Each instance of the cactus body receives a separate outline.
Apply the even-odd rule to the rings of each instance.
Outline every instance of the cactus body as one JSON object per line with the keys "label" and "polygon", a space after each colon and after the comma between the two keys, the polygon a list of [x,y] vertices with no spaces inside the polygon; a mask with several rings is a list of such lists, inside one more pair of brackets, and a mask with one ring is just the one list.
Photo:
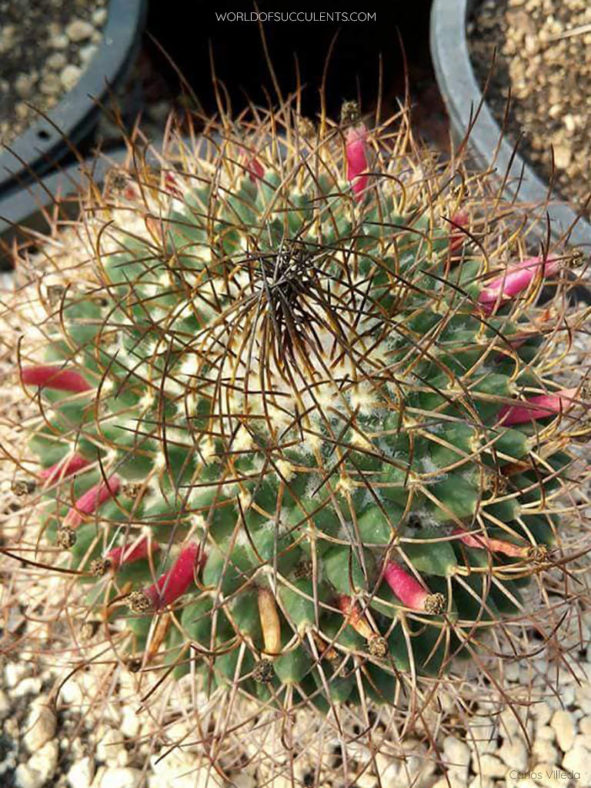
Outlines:
{"label": "cactus body", "polygon": [[[93,604],[114,600],[116,616],[128,622],[129,650],[185,672],[208,673],[215,687],[237,682],[242,689],[269,699],[289,685],[296,698],[342,702],[359,700],[363,691],[376,700],[389,700],[395,677],[405,671],[435,674],[449,669],[448,655],[473,633],[474,620],[494,622],[506,598],[519,598],[510,576],[538,573],[556,533],[551,507],[569,463],[569,430],[585,412],[586,399],[579,389],[562,390],[543,365],[545,337],[530,320],[530,302],[543,276],[560,275],[559,258],[492,263],[480,249],[465,242],[470,215],[450,202],[432,203],[428,183],[403,186],[388,127],[371,133],[356,119],[352,127],[334,127],[324,138],[303,138],[289,121],[281,138],[238,126],[177,171],[105,208],[97,258],[87,264],[94,289],[67,288],[48,307],[52,332],[43,363],[22,368],[22,383],[43,402],[44,417],[29,444],[39,457],[47,536],[69,550],[69,564],[102,587]],[[173,609],[175,616],[155,654],[148,641],[153,618]]]}

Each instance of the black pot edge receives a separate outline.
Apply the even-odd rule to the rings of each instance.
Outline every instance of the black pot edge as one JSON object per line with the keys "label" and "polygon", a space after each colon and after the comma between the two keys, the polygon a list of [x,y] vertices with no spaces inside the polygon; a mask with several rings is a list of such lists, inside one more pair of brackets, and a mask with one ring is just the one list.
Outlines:
{"label": "black pot edge", "polygon": [[55,165],[70,149],[69,144],[77,144],[95,125],[100,109],[100,102],[106,98],[120,80],[124,78],[136,55],[147,12],[147,0],[109,0],[108,15],[99,49],[84,70],[80,80],[46,116],[29,127],[0,154],[0,193],[20,188]]}
{"label": "black pot edge", "polygon": [[547,214],[550,220],[550,230],[555,237],[568,237],[570,244],[591,249],[591,226],[585,219],[581,218],[544,183],[518,154],[503,133],[485,101],[472,69],[466,33],[466,20],[474,0],[433,0],[430,31],[430,46],[437,82],[449,115],[453,134],[461,140],[469,129],[469,150],[477,166],[483,169],[493,168],[507,177],[505,191],[513,199],[540,206],[540,235],[546,235],[543,219]]}

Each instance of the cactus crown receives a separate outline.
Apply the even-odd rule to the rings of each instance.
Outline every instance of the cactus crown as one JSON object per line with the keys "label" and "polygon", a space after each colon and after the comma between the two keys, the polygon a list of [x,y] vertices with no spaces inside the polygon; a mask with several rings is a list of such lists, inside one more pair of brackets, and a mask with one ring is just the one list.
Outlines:
{"label": "cactus crown", "polygon": [[30,443],[42,466],[33,471],[45,500],[43,529],[67,554],[67,561],[88,588],[88,616],[102,615],[118,650],[142,665],[162,664],[201,675],[206,687],[234,684],[254,695],[273,699],[288,685],[292,697],[320,705],[364,698],[392,702],[399,677],[447,672],[451,656],[472,651],[485,629],[520,607],[520,586],[552,561],[550,549],[559,539],[558,500],[571,459],[567,444],[585,431],[583,388],[564,389],[553,379],[557,343],[550,308],[543,323],[532,306],[544,277],[558,277],[565,261],[549,255],[511,261],[500,233],[476,242],[467,229],[478,221],[459,208],[465,187],[442,180],[428,160],[418,161],[401,115],[370,132],[348,104],[340,124],[316,130],[287,108],[256,123],[223,121],[208,128],[194,150],[181,146],[178,165],[112,182],[84,220],[93,251],[69,284],[43,289],[49,336],[42,365],[22,362],[21,377],[42,413]]}

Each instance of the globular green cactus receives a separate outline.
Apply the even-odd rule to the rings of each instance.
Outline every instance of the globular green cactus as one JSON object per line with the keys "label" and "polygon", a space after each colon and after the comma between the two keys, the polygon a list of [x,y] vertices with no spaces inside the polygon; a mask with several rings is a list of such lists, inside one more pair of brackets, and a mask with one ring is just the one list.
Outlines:
{"label": "globular green cactus", "polygon": [[[69,283],[44,288],[47,340],[42,363],[30,363],[22,346],[21,381],[41,413],[30,444],[41,465],[15,481],[17,491],[42,493],[42,537],[63,549],[58,561],[79,573],[89,618],[107,629],[115,650],[137,669],[160,667],[178,676],[192,670],[207,689],[232,685],[261,698],[311,701],[320,707],[363,699],[392,702],[398,676],[447,673],[452,657],[474,653],[488,629],[519,608],[520,587],[553,563],[553,552],[560,541],[559,496],[568,482],[569,442],[586,434],[584,379],[567,389],[557,379],[557,341],[576,329],[558,308],[533,306],[543,283],[552,278],[560,295],[567,258],[548,254],[513,260],[495,233],[475,235],[480,209],[469,206],[469,186],[428,176],[399,116],[369,132],[349,103],[340,124],[311,125],[287,109],[256,122],[223,120],[179,156],[175,168],[164,159],[159,173],[132,169],[86,210],[84,223],[94,254],[81,257]],[[494,204],[482,214],[494,226]]]}

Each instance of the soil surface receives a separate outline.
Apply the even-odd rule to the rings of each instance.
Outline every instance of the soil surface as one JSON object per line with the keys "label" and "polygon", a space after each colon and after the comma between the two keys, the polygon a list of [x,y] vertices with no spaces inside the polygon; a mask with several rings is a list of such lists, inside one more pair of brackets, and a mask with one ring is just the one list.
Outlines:
{"label": "soil surface", "polygon": [[[553,181],[555,190],[581,210],[589,200],[583,212],[591,216],[591,6],[588,0],[485,0],[478,4],[468,27],[472,61],[476,75],[483,87],[490,77],[486,98],[498,122],[504,125],[513,143],[522,138],[520,149],[522,154],[546,180]],[[507,118],[506,111],[509,96],[512,101]],[[496,50],[496,62],[491,66]]]}
{"label": "soil surface", "polygon": [[76,84],[95,53],[102,38],[101,30],[107,18],[106,0],[0,0],[0,143],[7,144],[39,117],[39,112],[46,112],[58,102],[62,96]]}

